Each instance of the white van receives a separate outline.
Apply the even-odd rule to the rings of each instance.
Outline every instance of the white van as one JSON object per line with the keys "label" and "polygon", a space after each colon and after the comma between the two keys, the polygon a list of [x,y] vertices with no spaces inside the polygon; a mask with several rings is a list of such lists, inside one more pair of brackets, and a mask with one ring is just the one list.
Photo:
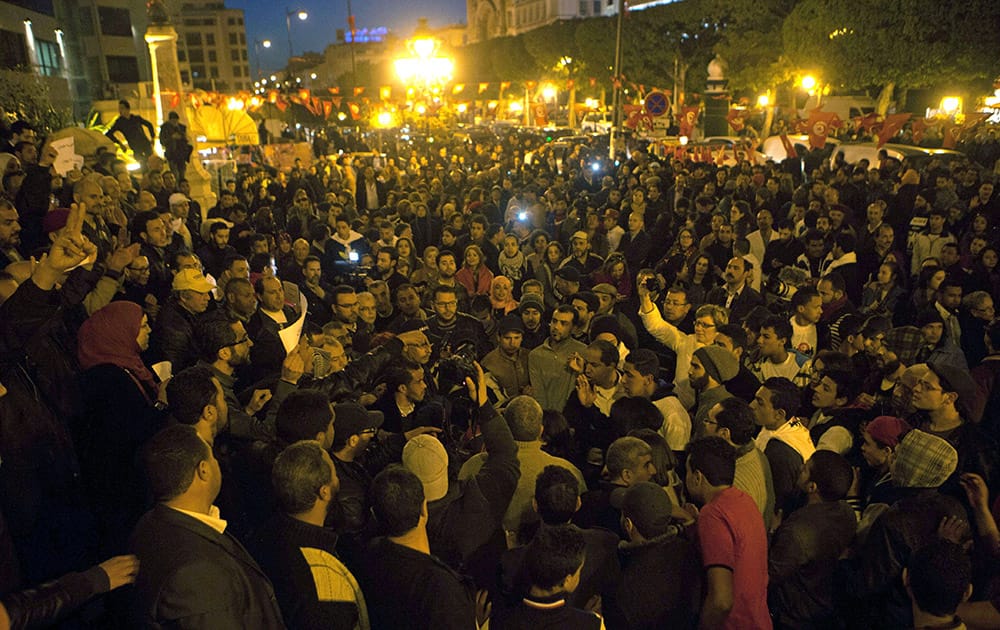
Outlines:
{"label": "white van", "polygon": [[952,150],[888,143],[879,148],[876,142],[850,143],[840,144],[831,155],[830,166],[834,167],[839,160],[852,165],[863,159],[867,159],[869,163],[869,170],[878,168],[878,155],[881,150],[885,150],[888,157],[901,161],[907,158],[918,168],[925,162],[934,158],[940,159],[946,164],[955,160],[963,160],[967,159],[964,153]]}

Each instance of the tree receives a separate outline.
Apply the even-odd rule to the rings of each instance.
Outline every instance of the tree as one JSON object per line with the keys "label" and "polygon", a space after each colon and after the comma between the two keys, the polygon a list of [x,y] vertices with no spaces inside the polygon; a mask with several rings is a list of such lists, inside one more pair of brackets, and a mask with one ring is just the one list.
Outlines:
{"label": "tree", "polygon": [[31,72],[4,69],[0,71],[0,115],[6,112],[14,115],[18,118],[31,122],[42,135],[65,128],[73,118],[69,110],[58,110],[52,107],[50,91],[47,83],[39,76]]}
{"label": "tree", "polygon": [[1000,19],[1000,4],[986,0],[972,0],[966,3],[951,3],[945,9],[935,0],[802,0],[789,15],[783,26],[784,49],[793,63],[819,69],[826,84],[849,89],[879,88],[878,113],[885,115],[895,89],[919,88],[986,75],[995,70],[998,36],[996,25]]}
{"label": "tree", "polygon": [[718,6],[714,0],[686,0],[631,13],[626,17],[623,56],[623,71],[630,81],[650,85],[660,85],[666,80],[673,80],[679,96],[685,94],[689,71],[695,67],[702,77],[708,63],[714,55],[713,48],[718,43],[723,25],[719,18]]}

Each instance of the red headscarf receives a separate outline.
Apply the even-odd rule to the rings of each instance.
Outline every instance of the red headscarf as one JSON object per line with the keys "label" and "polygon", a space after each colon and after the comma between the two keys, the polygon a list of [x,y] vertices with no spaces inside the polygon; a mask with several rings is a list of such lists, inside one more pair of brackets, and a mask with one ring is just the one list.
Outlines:
{"label": "red headscarf", "polygon": [[103,364],[111,364],[127,370],[149,388],[156,390],[156,381],[139,356],[140,350],[137,339],[144,314],[141,307],[133,302],[123,301],[114,301],[95,312],[83,323],[78,334],[78,357],[83,370]]}

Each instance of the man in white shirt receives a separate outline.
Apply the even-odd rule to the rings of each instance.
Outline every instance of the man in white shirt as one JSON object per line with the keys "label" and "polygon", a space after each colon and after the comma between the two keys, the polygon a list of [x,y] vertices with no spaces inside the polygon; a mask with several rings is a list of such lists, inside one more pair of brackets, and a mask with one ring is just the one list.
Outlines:
{"label": "man in white shirt", "polygon": [[761,325],[758,337],[760,360],[753,368],[754,374],[762,381],[775,377],[784,377],[794,381],[806,359],[803,355],[798,355],[793,352],[789,352],[787,348],[792,335],[792,327],[789,321],[780,316],[771,316]]}
{"label": "man in white shirt", "polygon": [[652,301],[649,290],[645,287],[645,280],[651,276],[641,273],[637,280],[637,288],[640,299],[640,307],[639,314],[644,326],[653,337],[676,353],[675,378],[674,382],[677,394],[685,408],[689,410],[694,407],[695,396],[688,377],[692,357],[695,350],[700,347],[713,344],[717,333],[717,327],[728,323],[728,311],[723,307],[712,304],[704,304],[697,309],[695,319],[695,333],[686,335],[664,319]]}
{"label": "man in white shirt", "polygon": [[791,303],[792,316],[789,321],[792,328],[791,345],[793,349],[809,357],[814,356],[818,349],[818,334],[816,326],[822,316],[822,299],[816,289],[812,287],[802,287],[792,296]]}

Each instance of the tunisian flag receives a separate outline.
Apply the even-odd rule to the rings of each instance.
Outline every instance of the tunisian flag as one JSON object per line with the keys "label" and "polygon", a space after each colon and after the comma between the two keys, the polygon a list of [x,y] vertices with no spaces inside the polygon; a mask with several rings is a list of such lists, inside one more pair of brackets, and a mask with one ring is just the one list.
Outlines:
{"label": "tunisian flag", "polygon": [[698,106],[682,107],[679,123],[679,135],[684,136],[691,137],[694,131],[695,125],[697,121],[699,108]]}
{"label": "tunisian flag", "polygon": [[904,125],[910,118],[912,114],[906,113],[898,113],[886,116],[878,133],[878,138],[877,147],[880,148],[895,136],[902,129]]}
{"label": "tunisian flag", "polygon": [[748,113],[747,110],[743,109],[730,108],[730,109],[727,115],[727,121],[730,127],[736,132],[743,130],[745,126],[745,119]]}
{"label": "tunisian flag", "polygon": [[817,109],[811,111],[805,125],[808,135],[809,143],[812,148],[824,149],[829,130],[837,115],[832,112],[824,112]]}
{"label": "tunisian flag", "polygon": [[931,118],[920,118],[914,120],[911,124],[911,129],[912,139],[914,143],[919,144],[923,139],[926,131],[929,127],[938,125],[938,120]]}

